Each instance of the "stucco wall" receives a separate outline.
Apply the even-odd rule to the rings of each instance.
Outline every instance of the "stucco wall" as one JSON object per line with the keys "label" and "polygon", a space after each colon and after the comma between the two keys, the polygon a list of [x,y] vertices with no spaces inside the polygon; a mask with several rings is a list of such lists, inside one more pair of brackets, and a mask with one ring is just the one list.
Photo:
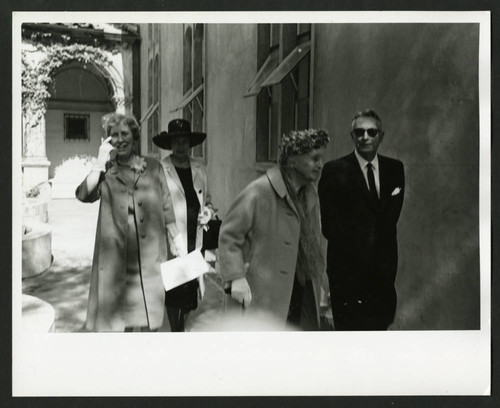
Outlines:
{"label": "stucco wall", "polygon": [[[59,110],[49,109],[46,113],[46,137],[47,157],[51,164],[49,170],[49,178],[53,178],[57,167],[59,166],[66,160],[76,156],[80,156],[97,157],[98,152],[101,141],[101,137],[105,135],[101,125],[101,117],[109,112],[106,111],[85,111]],[[90,115],[90,141],[64,140],[64,113],[79,114],[86,114]],[[75,175],[76,179],[82,179],[87,174]]]}
{"label": "stucco wall", "polygon": [[[160,55],[161,89],[160,97],[161,123],[161,130],[167,130],[168,123],[170,120],[182,117],[182,110],[170,112],[177,107],[183,98],[183,24],[169,24],[167,25],[160,25],[161,46]],[[166,151],[162,151],[162,156],[166,154]]]}
{"label": "stucco wall", "polygon": [[353,149],[349,134],[351,117],[355,111],[369,107],[381,114],[386,134],[379,153],[401,159],[405,165],[407,188],[399,226],[399,241],[400,255],[397,285],[399,300],[395,328],[408,329],[479,329],[478,182],[479,178],[478,69],[478,26],[470,24],[364,24],[356,25],[332,24],[316,26],[316,50],[314,92],[314,125],[328,129],[333,138],[326,157],[332,159],[348,154]]}
{"label": "stucco wall", "polygon": [[221,24],[219,25],[208,25],[206,30],[207,56],[206,86],[207,92],[206,109],[207,143],[207,167],[212,195],[215,207],[219,209],[222,218],[228,207],[237,195],[248,183],[259,175],[255,168],[255,98],[243,98],[244,93],[256,74],[257,70],[256,53],[256,25]]}

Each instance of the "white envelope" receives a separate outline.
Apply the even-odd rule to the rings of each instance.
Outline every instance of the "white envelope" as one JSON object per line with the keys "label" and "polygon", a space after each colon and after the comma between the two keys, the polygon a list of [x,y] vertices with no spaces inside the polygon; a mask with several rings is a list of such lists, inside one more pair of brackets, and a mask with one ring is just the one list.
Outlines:
{"label": "white envelope", "polygon": [[164,286],[166,291],[181,285],[198,277],[209,271],[209,264],[204,259],[200,251],[201,250],[196,250],[183,257],[178,257],[161,264],[161,273]]}

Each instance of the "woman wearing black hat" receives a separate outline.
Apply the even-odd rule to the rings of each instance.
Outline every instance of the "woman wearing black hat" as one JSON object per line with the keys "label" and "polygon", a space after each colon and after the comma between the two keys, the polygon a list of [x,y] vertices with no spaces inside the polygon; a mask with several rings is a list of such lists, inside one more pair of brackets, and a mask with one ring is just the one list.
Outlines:
{"label": "woman wearing black hat", "polygon": [[[189,252],[202,247],[203,227],[199,221],[201,211],[207,208],[213,213],[207,186],[207,175],[205,167],[201,161],[189,157],[191,147],[201,144],[206,139],[206,133],[191,132],[190,122],[183,119],[176,119],[169,122],[168,127],[168,132],[162,132],[153,138],[153,142],[161,148],[171,150],[171,154],[161,160],[172,199],[177,227],[184,238]],[[198,288],[202,298],[204,290],[203,276],[196,280],[191,281],[166,292],[165,303],[170,324],[172,331],[181,332],[185,330],[185,322],[190,311],[197,308],[198,300]]]}

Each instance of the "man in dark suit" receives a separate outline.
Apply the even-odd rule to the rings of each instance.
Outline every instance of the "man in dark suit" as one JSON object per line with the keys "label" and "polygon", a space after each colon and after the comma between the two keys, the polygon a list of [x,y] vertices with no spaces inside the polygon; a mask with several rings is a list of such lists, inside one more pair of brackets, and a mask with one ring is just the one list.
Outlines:
{"label": "man in dark suit", "polygon": [[323,235],[328,239],[327,266],[335,330],[386,330],[394,319],[397,299],[394,285],[398,262],[397,233],[397,222],[401,211],[404,194],[404,170],[402,162],[377,154],[378,148],[385,134],[378,114],[370,109],[355,114],[353,118],[351,136],[355,149],[353,153],[339,159],[329,162],[324,166],[319,184],[319,193]]}

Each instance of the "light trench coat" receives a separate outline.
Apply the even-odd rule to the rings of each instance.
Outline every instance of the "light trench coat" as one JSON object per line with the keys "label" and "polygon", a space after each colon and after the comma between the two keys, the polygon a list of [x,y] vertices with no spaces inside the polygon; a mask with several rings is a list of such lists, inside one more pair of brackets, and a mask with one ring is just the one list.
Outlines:
{"label": "light trench coat", "polygon": [[[246,277],[252,293],[252,300],[249,306],[240,317],[253,324],[256,318],[267,316],[272,324],[272,329],[281,330],[285,329],[294,281],[300,234],[300,220],[297,210],[288,193],[279,168],[275,167],[259,178],[248,185],[237,197],[229,209],[221,227],[219,242],[219,266],[224,282],[229,282],[239,278]],[[314,184],[309,184],[306,188],[306,201],[310,219],[318,240],[321,244],[320,216],[318,196]],[[319,277],[312,280],[316,303],[317,317],[319,325],[319,309],[321,277],[325,272],[326,264],[324,256],[319,261],[320,269]],[[229,296],[225,296],[226,312],[239,307]]]}
{"label": "light trench coat", "polygon": [[[187,248],[187,217],[186,196],[181,182],[170,156],[168,156],[160,160],[164,170],[173,205],[175,216],[177,229],[182,235]],[[208,186],[206,169],[203,163],[197,159],[190,158],[190,162],[192,175],[193,185],[199,201],[201,210],[210,200],[210,195],[208,191]],[[198,225],[196,236],[196,249],[201,249],[203,244],[203,227]]]}
{"label": "light trench coat", "polygon": [[[125,325],[122,311],[123,297],[126,282],[128,221],[128,190],[115,161],[112,165],[101,177],[98,186],[92,191],[87,190],[86,178],[76,190],[76,197],[83,202],[94,202],[100,198],[100,203],[90,283],[90,288],[87,317],[85,328],[90,331],[124,331]],[[134,212],[138,238],[139,255],[143,286],[143,290],[150,329],[161,327],[164,311],[164,291],[160,271],[160,263],[167,260],[167,225],[175,223],[175,217],[169,192],[161,165],[156,160],[145,157],[147,165],[143,174],[137,174],[132,192],[134,201]]]}

